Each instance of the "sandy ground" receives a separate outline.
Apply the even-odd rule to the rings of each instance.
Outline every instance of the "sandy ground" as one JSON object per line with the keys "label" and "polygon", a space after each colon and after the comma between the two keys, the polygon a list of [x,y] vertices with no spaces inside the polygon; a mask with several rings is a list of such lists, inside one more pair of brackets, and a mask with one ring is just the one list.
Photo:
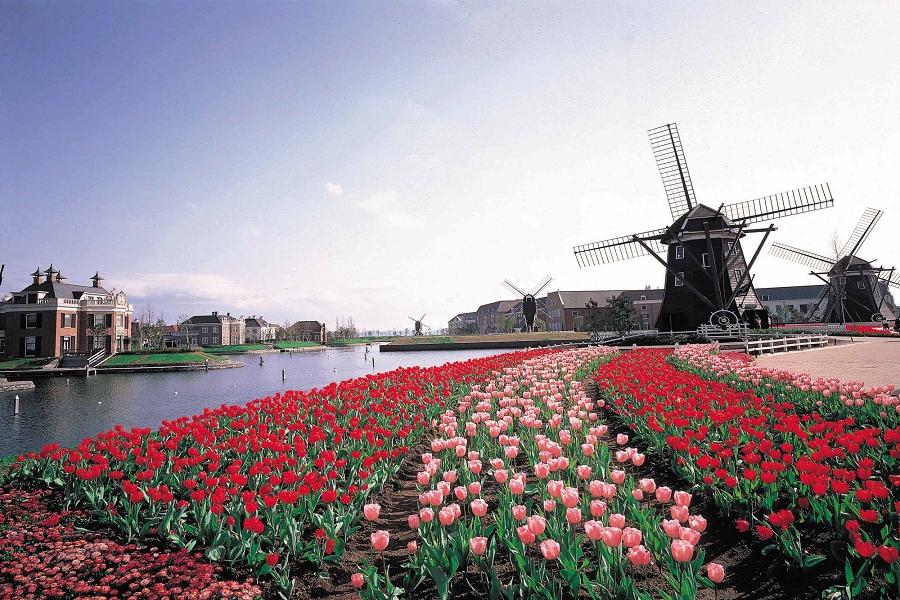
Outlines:
{"label": "sandy ground", "polygon": [[782,368],[798,372],[805,372],[814,376],[835,377],[843,380],[862,381],[868,386],[879,385],[892,385],[900,388],[900,339],[860,338],[858,342],[798,352],[764,355],[757,358],[756,363],[762,366]]}

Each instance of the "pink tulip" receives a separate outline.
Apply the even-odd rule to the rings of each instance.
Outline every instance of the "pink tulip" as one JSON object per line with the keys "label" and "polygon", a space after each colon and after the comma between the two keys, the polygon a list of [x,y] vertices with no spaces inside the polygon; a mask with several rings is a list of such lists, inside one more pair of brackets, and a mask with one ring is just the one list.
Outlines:
{"label": "pink tulip", "polygon": [[504,453],[507,459],[513,460],[518,454],[518,448],[512,446],[508,446],[504,448]]}
{"label": "pink tulip", "polygon": [[602,537],[602,533],[604,526],[601,521],[589,520],[584,523],[585,532],[588,538],[592,541],[599,541]]}
{"label": "pink tulip", "polygon": [[523,544],[528,545],[534,542],[536,538],[535,534],[533,534],[527,525],[524,525],[517,527],[517,534],[520,540]]}
{"label": "pink tulip", "polygon": [[546,520],[543,516],[537,515],[533,515],[527,518],[527,525],[529,530],[536,536],[540,536],[544,531],[546,527]]}
{"label": "pink tulip", "polygon": [[472,460],[467,462],[467,467],[470,472],[477,475],[481,473],[483,466],[481,460]]}
{"label": "pink tulip", "polygon": [[561,500],[564,505],[568,508],[572,508],[578,505],[580,498],[579,493],[577,489],[572,487],[567,487],[562,490],[560,496]]}
{"label": "pink tulip", "polygon": [[602,491],[604,483],[598,480],[592,480],[588,486],[589,493],[594,497],[598,497],[602,496]]}
{"label": "pink tulip", "polygon": [[379,530],[371,534],[370,538],[372,547],[377,551],[381,552],[385,550],[389,544],[390,536],[389,532],[385,530]]}
{"label": "pink tulip", "polygon": [[552,480],[547,483],[547,489],[550,496],[554,498],[560,498],[564,485],[562,481],[558,480]]}
{"label": "pink tulip", "polygon": [[482,484],[478,481],[474,481],[469,483],[467,487],[468,490],[471,494],[476,495],[480,494],[482,488]]}
{"label": "pink tulip", "polygon": [[445,526],[449,526],[454,522],[456,518],[456,514],[454,510],[448,506],[441,509],[438,513],[438,519],[441,525]]}
{"label": "pink tulip", "polygon": [[592,516],[596,518],[600,518],[605,512],[607,507],[606,503],[601,500],[592,500],[590,503],[590,511]]}
{"label": "pink tulip", "polygon": [[514,478],[509,481],[509,486],[510,492],[514,495],[520,495],[524,493],[525,483],[522,479],[518,478]]}
{"label": "pink tulip", "polygon": [[634,499],[639,502],[643,500],[644,494],[643,496],[643,492],[640,488],[636,488],[632,490],[631,494]]}
{"label": "pink tulip", "polygon": [[579,465],[576,469],[576,473],[579,478],[583,480],[587,479],[591,476],[592,470],[590,466],[586,465]]}
{"label": "pink tulip", "polygon": [[583,455],[589,457],[593,456],[595,449],[593,443],[586,443],[581,445]]}
{"label": "pink tulip", "polygon": [[674,494],[674,501],[678,506],[689,507],[693,496],[689,493],[684,491],[676,491]]}
{"label": "pink tulip", "polygon": [[623,529],[622,536],[622,542],[624,546],[630,548],[641,544],[642,538],[642,532],[635,528],[627,527]]}
{"label": "pink tulip", "polygon": [[548,477],[550,473],[550,468],[548,464],[542,462],[535,464],[534,468],[535,474],[538,478],[542,479]]}
{"label": "pink tulip", "polygon": [[433,521],[434,517],[434,511],[429,507],[424,507],[419,512],[419,516],[422,522],[429,523]]}
{"label": "pink tulip", "polygon": [[351,583],[352,587],[358,589],[362,588],[365,582],[363,573],[359,572],[351,574]]}
{"label": "pink tulip", "polygon": [[657,488],[655,496],[656,496],[657,501],[664,503],[669,502],[672,496],[672,490],[666,486],[662,486]]}
{"label": "pink tulip", "polygon": [[633,465],[639,467],[643,465],[645,461],[645,455],[641,453],[634,453],[631,457],[631,461]]}
{"label": "pink tulip", "polygon": [[478,556],[482,556],[485,552],[487,547],[487,537],[473,537],[469,542],[470,549],[472,553]]}
{"label": "pink tulip", "polygon": [[554,560],[558,558],[560,554],[560,545],[556,541],[549,539],[542,541],[540,545],[541,552],[545,560]]}
{"label": "pink tulip", "polygon": [[712,582],[717,584],[722,582],[725,576],[724,567],[717,563],[710,563],[706,565],[707,576]]}
{"label": "pink tulip", "polygon": [[649,564],[651,560],[651,554],[644,546],[639,545],[628,549],[627,558],[632,565],[636,566]]}
{"label": "pink tulip", "polygon": [[673,559],[677,562],[689,562],[693,559],[694,546],[688,542],[680,539],[676,539],[671,541],[671,552]]}
{"label": "pink tulip", "polygon": [[421,471],[417,473],[417,483],[423,486],[428,485],[432,475],[425,471]]}
{"label": "pink tulip", "polygon": [[680,539],[681,533],[681,525],[677,519],[670,520],[662,520],[662,527],[664,531],[668,537],[676,539]]}
{"label": "pink tulip", "polygon": [[468,494],[467,489],[463,486],[456,486],[454,489],[454,495],[458,501],[463,501],[467,498]]}
{"label": "pink tulip", "polygon": [[489,461],[491,465],[492,469],[496,470],[503,469],[504,467],[504,461],[500,458],[494,458]]}
{"label": "pink tulip", "polygon": [[653,494],[657,487],[654,479],[649,478],[645,478],[639,480],[639,486],[642,491],[648,494]]}
{"label": "pink tulip", "polygon": [[410,554],[414,554],[416,553],[418,548],[417,544],[418,543],[414,540],[407,543],[407,552]]}
{"label": "pink tulip", "polygon": [[627,452],[622,450],[620,450],[615,452],[615,460],[620,463],[627,462],[630,458]]}
{"label": "pink tulip", "polygon": [[629,437],[627,434],[623,434],[621,433],[616,435],[616,443],[619,445],[624,445],[628,443]]}
{"label": "pink tulip", "polygon": [[420,518],[418,514],[408,515],[407,521],[409,529],[415,530],[419,528],[420,524]]}
{"label": "pink tulip", "polygon": [[626,519],[624,515],[616,513],[610,514],[608,520],[610,528],[611,527],[621,528],[625,526]]}
{"label": "pink tulip", "polygon": [[470,507],[473,514],[478,517],[483,517],[487,514],[488,508],[487,502],[480,498],[477,498],[470,503]]}
{"label": "pink tulip", "polygon": [[601,537],[602,541],[609,547],[619,547],[622,542],[622,536],[623,532],[620,528],[614,527],[607,527],[602,530]]}
{"label": "pink tulip", "polygon": [[462,458],[466,453],[466,447],[463,445],[457,445],[455,449],[455,453],[457,457]]}
{"label": "pink tulip", "polygon": [[379,517],[381,508],[379,504],[375,503],[371,503],[369,504],[365,504],[363,508],[364,517],[369,521],[376,521]]}
{"label": "pink tulip", "polygon": [[612,470],[610,479],[614,483],[620,485],[624,483],[626,474],[625,471],[619,470]]}
{"label": "pink tulip", "polygon": [[689,515],[689,510],[686,506],[674,505],[670,507],[670,514],[672,519],[676,519],[681,522],[687,522]]}
{"label": "pink tulip", "polygon": [[543,508],[545,512],[551,512],[555,511],[556,506],[556,502],[551,499],[547,499],[543,501]]}
{"label": "pink tulip", "polygon": [[503,485],[508,479],[508,472],[504,469],[494,470],[493,475],[497,483]]}
{"label": "pink tulip", "polygon": [[576,525],[581,522],[582,516],[580,508],[567,508],[566,515],[566,519],[568,523],[572,525]]}
{"label": "pink tulip", "polygon": [[682,527],[680,531],[680,539],[686,541],[695,546],[698,545],[701,537],[700,533],[688,527]]}
{"label": "pink tulip", "polygon": [[527,510],[525,506],[521,505],[514,505],[512,508],[512,513],[515,520],[520,521],[524,520],[527,514]]}
{"label": "pink tulip", "polygon": [[701,533],[705,531],[707,526],[707,522],[705,518],[700,515],[691,515],[688,520],[689,526],[694,530]]}

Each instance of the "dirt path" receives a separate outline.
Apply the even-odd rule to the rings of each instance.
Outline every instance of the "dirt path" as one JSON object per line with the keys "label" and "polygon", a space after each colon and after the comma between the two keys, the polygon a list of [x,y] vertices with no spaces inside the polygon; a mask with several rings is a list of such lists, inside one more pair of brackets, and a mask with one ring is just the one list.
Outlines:
{"label": "dirt path", "polygon": [[848,381],[862,381],[868,386],[885,385],[900,386],[900,339],[882,338],[858,338],[857,342],[806,351],[765,355],[757,358],[755,363],[761,366],[785,369],[797,372],[805,372],[818,377],[834,377]]}

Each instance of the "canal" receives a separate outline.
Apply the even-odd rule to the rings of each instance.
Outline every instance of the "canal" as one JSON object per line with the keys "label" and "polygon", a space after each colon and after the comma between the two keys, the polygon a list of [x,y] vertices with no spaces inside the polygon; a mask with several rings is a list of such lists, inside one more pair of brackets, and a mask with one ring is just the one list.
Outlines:
{"label": "canal", "polygon": [[[197,413],[208,407],[241,403],[289,389],[307,389],[324,386],[329,383],[412,365],[432,366],[465,359],[496,354],[498,350],[433,351],[380,354],[373,346],[367,354],[364,345],[302,352],[232,355],[231,360],[246,362],[246,367],[206,371],[159,373],[104,374],[87,378],[44,378],[35,380],[35,390],[18,393],[20,400],[20,414],[13,415],[14,393],[0,394],[0,456],[36,451],[52,441],[67,446],[77,445],[83,439],[111,429],[119,423],[124,427],[156,427],[164,420]],[[282,368],[286,373],[286,382],[281,381]]]}

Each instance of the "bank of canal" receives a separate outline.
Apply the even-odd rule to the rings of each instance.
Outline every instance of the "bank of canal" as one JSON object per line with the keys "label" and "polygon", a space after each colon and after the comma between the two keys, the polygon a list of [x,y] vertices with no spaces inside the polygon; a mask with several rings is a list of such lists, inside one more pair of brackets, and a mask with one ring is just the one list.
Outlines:
{"label": "bank of canal", "polygon": [[[156,427],[164,420],[197,413],[208,407],[240,403],[288,389],[308,389],[351,378],[411,365],[431,366],[481,356],[496,354],[497,350],[475,350],[444,352],[427,351],[380,355],[374,347],[350,346],[341,348],[332,347],[313,352],[229,355],[228,359],[247,363],[243,368],[190,372],[102,374],[88,378],[80,377],[65,378],[59,377],[36,379],[34,390],[17,392],[20,398],[20,414],[13,415],[14,393],[0,394],[0,456],[38,450],[47,443],[57,442],[63,445],[76,445],[83,439],[113,428],[117,423],[125,427]],[[282,368],[286,374],[286,382],[281,381]]]}

